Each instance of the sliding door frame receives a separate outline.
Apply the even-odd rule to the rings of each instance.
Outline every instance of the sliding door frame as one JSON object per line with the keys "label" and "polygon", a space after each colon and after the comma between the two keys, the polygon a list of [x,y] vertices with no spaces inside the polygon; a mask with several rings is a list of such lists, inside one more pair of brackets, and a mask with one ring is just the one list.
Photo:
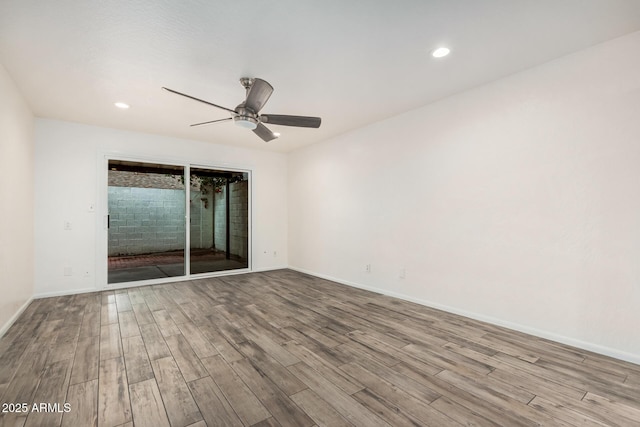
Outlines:
{"label": "sliding door frame", "polygon": [[[205,163],[174,158],[126,155],[119,153],[103,152],[98,154],[98,167],[97,192],[99,199],[97,205],[96,228],[96,289],[101,290],[109,290],[184,281],[205,278],[247,273],[252,271],[252,232],[253,216],[252,212],[253,186],[252,169],[223,163]],[[184,265],[185,274],[181,276],[108,284],[108,164],[112,160],[150,163],[183,167],[185,187],[185,217],[183,222],[185,234]],[[248,177],[247,249],[247,268],[191,274],[190,269],[190,254],[191,250],[190,221],[191,215],[190,202],[190,184],[191,168],[229,171],[246,173]]]}

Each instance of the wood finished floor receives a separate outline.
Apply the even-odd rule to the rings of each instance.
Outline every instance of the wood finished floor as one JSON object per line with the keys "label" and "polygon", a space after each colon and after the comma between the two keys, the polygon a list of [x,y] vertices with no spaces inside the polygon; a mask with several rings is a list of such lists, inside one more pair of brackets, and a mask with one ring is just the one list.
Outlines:
{"label": "wood finished floor", "polygon": [[287,270],[35,300],[0,341],[0,403],[70,403],[71,412],[2,413],[0,426],[173,426],[401,426],[627,426],[640,425],[640,366],[628,363],[388,297],[348,287]]}

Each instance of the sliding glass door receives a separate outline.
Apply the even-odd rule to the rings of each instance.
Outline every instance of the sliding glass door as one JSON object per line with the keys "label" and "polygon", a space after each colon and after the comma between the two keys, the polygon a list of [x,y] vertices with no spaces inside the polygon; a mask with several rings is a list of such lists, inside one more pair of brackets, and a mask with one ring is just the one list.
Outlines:
{"label": "sliding glass door", "polygon": [[191,274],[248,268],[248,203],[249,199],[248,176],[247,172],[238,172],[199,168],[191,168],[190,178],[191,186],[190,209],[191,214],[190,229],[190,270]]}
{"label": "sliding glass door", "polygon": [[249,268],[249,173],[217,169],[111,159],[108,163],[108,284],[178,277]]}

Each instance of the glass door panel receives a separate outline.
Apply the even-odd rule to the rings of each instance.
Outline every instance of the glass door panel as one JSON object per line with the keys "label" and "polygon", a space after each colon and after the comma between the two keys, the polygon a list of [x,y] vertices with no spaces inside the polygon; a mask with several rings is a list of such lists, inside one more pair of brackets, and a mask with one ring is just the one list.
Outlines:
{"label": "glass door panel", "polygon": [[108,284],[181,276],[185,276],[185,200],[184,167],[177,166],[115,160],[110,160],[108,175],[108,206],[109,210],[108,225]]}
{"label": "glass door panel", "polygon": [[248,252],[249,248],[248,223],[249,182],[248,173],[200,168],[191,168],[190,211],[190,273],[194,274],[248,268]]}

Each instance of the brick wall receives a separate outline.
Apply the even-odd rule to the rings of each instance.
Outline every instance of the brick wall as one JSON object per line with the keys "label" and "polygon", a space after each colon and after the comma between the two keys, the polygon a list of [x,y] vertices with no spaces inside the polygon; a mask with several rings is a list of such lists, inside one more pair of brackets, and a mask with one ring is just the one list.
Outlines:
{"label": "brick wall", "polygon": [[185,208],[184,203],[184,190],[146,188],[128,187],[108,187],[110,224],[109,233],[109,256],[117,255],[138,254],[183,249],[185,240],[184,229]]}
{"label": "brick wall", "polygon": [[191,219],[190,230],[191,248],[214,248],[214,231],[213,227],[214,221],[214,203],[211,190],[203,194],[199,191],[191,191],[190,205]]}
{"label": "brick wall", "polygon": [[230,184],[230,230],[230,250],[231,254],[236,255],[242,258],[246,259],[248,255],[248,181],[242,181]]}
{"label": "brick wall", "polygon": [[[230,254],[246,259],[248,256],[248,181],[241,181],[230,184],[230,248]],[[215,193],[214,200],[214,225],[215,247],[219,250],[226,250],[226,189],[223,187],[221,192]]]}
{"label": "brick wall", "polygon": [[146,188],[165,189],[184,189],[184,185],[178,175],[173,175],[124,171],[110,170],[108,174],[108,186]]}
{"label": "brick wall", "polygon": [[226,251],[226,222],[225,187],[222,187],[220,192],[214,193],[214,246],[217,250]]}

